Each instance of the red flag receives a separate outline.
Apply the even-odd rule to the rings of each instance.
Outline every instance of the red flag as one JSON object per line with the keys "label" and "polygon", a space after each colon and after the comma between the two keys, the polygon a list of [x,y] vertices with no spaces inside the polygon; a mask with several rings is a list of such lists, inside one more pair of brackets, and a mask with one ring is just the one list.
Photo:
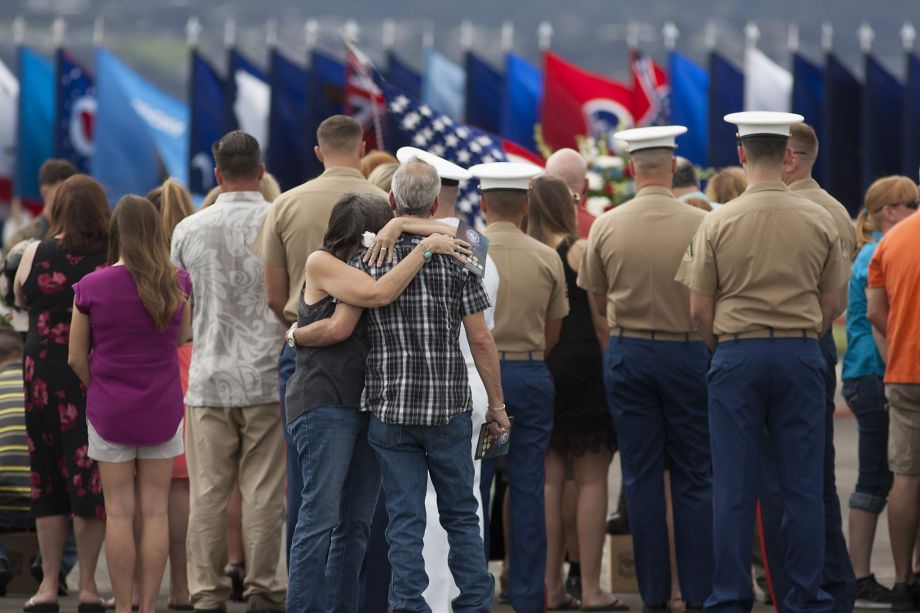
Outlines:
{"label": "red flag", "polygon": [[545,167],[545,160],[524,147],[508,139],[502,139],[501,142],[509,161],[516,162],[528,162],[541,167]]}
{"label": "red flag", "polygon": [[630,49],[630,61],[633,91],[633,99],[632,114],[638,127],[663,124],[667,120],[669,88],[666,71],[649,58],[636,49]]}
{"label": "red flag", "polygon": [[551,52],[545,52],[544,90],[541,122],[544,140],[551,148],[576,147],[576,135],[589,136],[606,140],[612,146],[612,135],[615,131],[633,126],[632,108],[633,104],[633,92],[624,84],[589,72],[565,61]]}
{"label": "red flag", "polygon": [[381,118],[385,111],[385,100],[372,75],[372,68],[369,60],[362,51],[348,41],[343,40],[346,50],[346,82],[344,106],[344,113],[350,115],[364,127],[365,133],[365,145],[368,150],[383,146],[383,138],[381,126]]}

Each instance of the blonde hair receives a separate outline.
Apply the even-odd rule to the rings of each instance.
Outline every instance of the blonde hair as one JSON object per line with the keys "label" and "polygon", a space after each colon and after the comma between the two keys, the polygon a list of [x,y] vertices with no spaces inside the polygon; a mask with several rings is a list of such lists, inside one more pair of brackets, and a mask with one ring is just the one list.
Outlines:
{"label": "blonde hair", "polygon": [[211,189],[205,197],[200,205],[200,209],[206,208],[212,205],[216,202],[217,197],[222,193],[221,187],[218,185]]}
{"label": "blonde hair", "polygon": [[270,203],[274,201],[281,193],[281,189],[279,184],[275,177],[268,172],[264,172],[260,183],[259,190],[264,200]]}
{"label": "blonde hair", "polygon": [[371,174],[377,167],[388,164],[398,163],[398,160],[391,154],[382,150],[374,149],[362,157],[360,161],[360,171],[365,178],[369,178]]}
{"label": "blonde hair", "polygon": [[168,178],[164,183],[147,194],[146,199],[159,211],[163,224],[163,232],[167,246],[170,245],[173,231],[178,223],[195,212],[193,201],[191,195],[179,182]]}
{"label": "blonde hair", "polygon": [[854,255],[867,243],[875,240],[871,232],[882,231],[882,223],[881,214],[885,207],[917,199],[920,193],[916,184],[909,177],[898,175],[893,175],[878,179],[871,184],[865,193],[864,206],[856,220],[857,248]]}
{"label": "blonde hair", "polygon": [[746,174],[742,168],[737,166],[723,168],[708,180],[705,193],[710,202],[724,204],[737,197],[745,191],[747,184]]}
{"label": "blonde hair", "polygon": [[390,192],[393,176],[400,166],[400,163],[389,163],[378,166],[372,170],[367,178],[369,182],[386,192]]}
{"label": "blonde hair", "polygon": [[534,179],[531,183],[529,193],[530,206],[524,224],[524,229],[529,235],[543,243],[549,245],[552,235],[577,236],[577,229],[576,210],[569,187],[561,178],[543,175]]}

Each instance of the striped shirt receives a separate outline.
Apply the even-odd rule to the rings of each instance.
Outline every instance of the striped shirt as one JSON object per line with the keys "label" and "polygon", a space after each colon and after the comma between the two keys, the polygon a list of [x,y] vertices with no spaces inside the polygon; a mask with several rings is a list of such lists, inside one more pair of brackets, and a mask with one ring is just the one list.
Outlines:
{"label": "striped shirt", "polygon": [[15,511],[30,512],[30,498],[31,486],[30,465],[25,421],[24,402],[23,373],[21,364],[16,363],[0,368],[0,511]]}

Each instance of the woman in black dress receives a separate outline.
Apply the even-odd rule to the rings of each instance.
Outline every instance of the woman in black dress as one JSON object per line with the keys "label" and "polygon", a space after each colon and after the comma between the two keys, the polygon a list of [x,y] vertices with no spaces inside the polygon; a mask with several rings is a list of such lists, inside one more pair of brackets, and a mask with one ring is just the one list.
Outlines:
{"label": "woman in black dress", "polygon": [[55,194],[49,238],[31,245],[24,252],[14,283],[18,303],[29,311],[29,324],[24,353],[25,412],[30,455],[32,491],[32,512],[35,517],[44,578],[35,595],[26,604],[23,610],[53,613],[58,610],[58,577],[63,547],[68,535],[70,518],[72,514],[80,569],[80,613],[105,611],[95,583],[95,570],[105,531],[105,510],[97,464],[87,456],[86,390],[68,364],[68,343],[74,296],[72,286],[89,273],[105,265],[108,239],[109,209],[104,190],[96,181],[85,175],[75,175],[62,183]]}
{"label": "woman in black dress", "polygon": [[576,281],[586,243],[576,237],[576,213],[570,190],[561,179],[540,176],[531,183],[527,233],[557,250],[563,262],[570,306],[570,313],[563,321],[559,341],[545,361],[555,381],[556,392],[553,428],[546,464],[545,507],[547,527],[547,556],[546,579],[549,608],[574,607],[579,603],[565,593],[562,570],[565,549],[562,526],[562,502],[567,459],[571,459],[577,491],[577,538],[580,550],[582,603],[584,610],[623,610],[627,608],[615,596],[601,590],[599,583],[607,503],[607,475],[611,455],[615,448],[615,435],[604,388],[602,364],[608,333],[606,321],[596,313],[586,292],[577,286]]}

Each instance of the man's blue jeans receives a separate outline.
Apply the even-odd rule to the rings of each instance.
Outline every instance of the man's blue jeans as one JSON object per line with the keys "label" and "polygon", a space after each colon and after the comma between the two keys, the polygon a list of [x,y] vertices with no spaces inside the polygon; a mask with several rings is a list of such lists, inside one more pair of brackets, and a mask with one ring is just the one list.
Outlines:
{"label": "man's blue jeans", "polygon": [[371,416],[368,438],[378,457],[385,490],[389,524],[386,532],[393,574],[389,599],[394,613],[432,611],[421,596],[428,584],[422,551],[426,521],[425,498],[429,473],[436,492],[441,524],[447,533],[449,545],[448,565],[461,594],[451,602],[454,613],[490,612],[494,582],[487,568],[477,514],[477,502],[473,492],[474,471],[469,445],[472,432],[471,412],[464,412],[442,426],[405,426],[385,423]]}
{"label": "man's blue jeans", "polygon": [[[300,468],[295,444],[285,426],[284,434],[287,446],[287,504],[286,554],[289,561],[292,542],[301,503],[301,495],[303,488],[302,474]],[[293,374],[295,369],[295,351],[286,344],[279,358],[279,379],[280,401],[282,416],[282,424],[287,424],[285,401],[287,382]]]}
{"label": "man's blue jeans", "polygon": [[304,484],[301,504],[289,560],[289,582],[287,598],[287,610],[293,613],[358,610],[358,579],[380,486],[380,476],[377,460],[367,440],[368,415],[353,408],[330,406],[311,409],[287,425],[287,431],[295,445]]}

